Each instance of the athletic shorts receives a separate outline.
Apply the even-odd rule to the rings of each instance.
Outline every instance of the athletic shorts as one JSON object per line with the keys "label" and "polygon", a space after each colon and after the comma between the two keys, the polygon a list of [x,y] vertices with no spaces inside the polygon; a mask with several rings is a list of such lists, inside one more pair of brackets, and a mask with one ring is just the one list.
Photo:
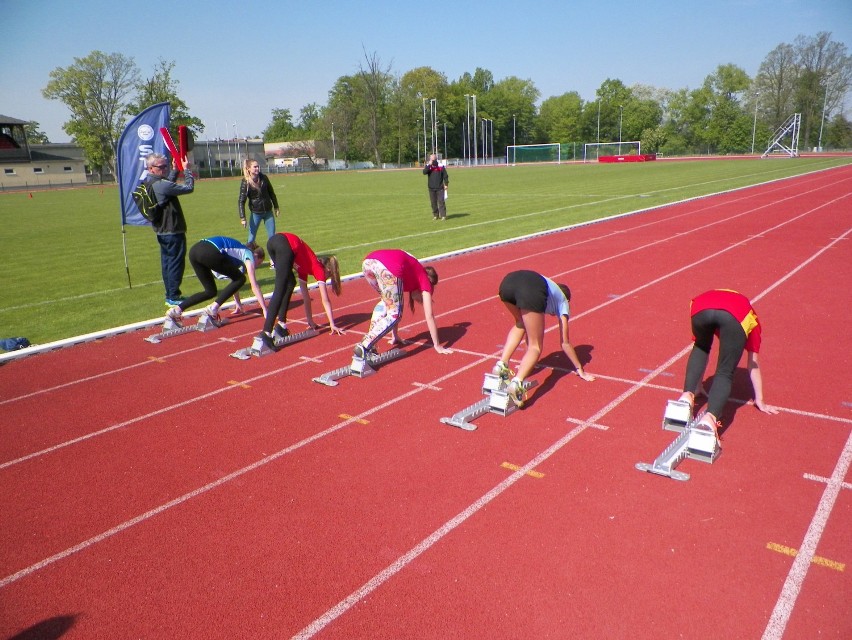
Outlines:
{"label": "athletic shorts", "polygon": [[523,310],[539,313],[545,313],[548,292],[545,278],[536,272],[527,270],[519,270],[507,274],[502,281],[499,288],[499,297],[501,301],[511,304]]}

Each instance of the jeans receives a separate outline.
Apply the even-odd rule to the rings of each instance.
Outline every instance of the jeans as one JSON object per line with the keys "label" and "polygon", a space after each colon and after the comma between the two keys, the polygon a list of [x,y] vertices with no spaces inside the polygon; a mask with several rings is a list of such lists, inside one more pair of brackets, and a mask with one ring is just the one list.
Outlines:
{"label": "jeans", "polygon": [[185,268],[186,246],[186,236],[184,233],[156,236],[161,249],[161,266],[166,298],[172,300],[179,298],[181,294],[180,288]]}
{"label": "jeans", "polygon": [[251,212],[249,219],[249,229],[247,241],[247,244],[255,241],[257,232],[262,220],[265,224],[266,231],[268,236],[267,240],[275,235],[276,226],[274,213],[270,211],[271,212]]}

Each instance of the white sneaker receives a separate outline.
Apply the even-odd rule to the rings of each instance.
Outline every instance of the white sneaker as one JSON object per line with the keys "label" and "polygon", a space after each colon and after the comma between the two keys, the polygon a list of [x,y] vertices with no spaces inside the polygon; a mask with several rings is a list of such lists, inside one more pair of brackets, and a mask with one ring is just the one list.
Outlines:
{"label": "white sneaker", "polygon": [[498,361],[495,365],[492,370],[492,374],[498,376],[502,380],[507,380],[511,377],[512,373],[507,365],[503,361]]}
{"label": "white sneaker", "polygon": [[213,324],[218,327],[222,325],[222,320],[219,315],[218,308],[214,303],[205,308],[204,312],[210,319]]}
{"label": "white sneaker", "polygon": [[507,388],[507,394],[514,404],[519,408],[523,406],[525,401],[527,388],[524,382],[514,378],[509,384]]}

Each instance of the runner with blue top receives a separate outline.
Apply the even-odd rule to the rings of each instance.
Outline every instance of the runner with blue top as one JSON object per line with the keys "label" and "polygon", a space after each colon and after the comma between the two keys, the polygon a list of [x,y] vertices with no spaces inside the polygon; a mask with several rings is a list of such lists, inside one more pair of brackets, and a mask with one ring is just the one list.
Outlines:
{"label": "runner with blue top", "polygon": [[[166,317],[178,324],[183,311],[205,301],[215,298],[214,302],[203,310],[217,327],[222,323],[219,315],[220,306],[233,295],[240,309],[238,294],[248,277],[252,290],[266,318],[266,302],[257,281],[255,271],[265,259],[265,251],[260,247],[252,249],[233,238],[221,236],[202,239],[189,250],[189,261],[199,281],[203,287],[203,291],[195,293],[168,310]],[[231,280],[221,292],[217,290],[215,272],[225,276]]]}

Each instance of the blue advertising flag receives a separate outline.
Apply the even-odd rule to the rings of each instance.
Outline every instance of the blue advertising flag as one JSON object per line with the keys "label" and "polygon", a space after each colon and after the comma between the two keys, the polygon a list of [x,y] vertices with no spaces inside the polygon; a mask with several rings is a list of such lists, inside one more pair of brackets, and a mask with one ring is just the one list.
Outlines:
{"label": "blue advertising flag", "polygon": [[120,200],[122,225],[151,225],[142,215],[133,199],[133,192],[146,176],[145,158],[151,153],[157,152],[169,156],[166,145],[159,133],[161,127],[169,127],[170,119],[170,104],[166,102],[150,106],[129,121],[118,141],[116,159],[116,166]]}

